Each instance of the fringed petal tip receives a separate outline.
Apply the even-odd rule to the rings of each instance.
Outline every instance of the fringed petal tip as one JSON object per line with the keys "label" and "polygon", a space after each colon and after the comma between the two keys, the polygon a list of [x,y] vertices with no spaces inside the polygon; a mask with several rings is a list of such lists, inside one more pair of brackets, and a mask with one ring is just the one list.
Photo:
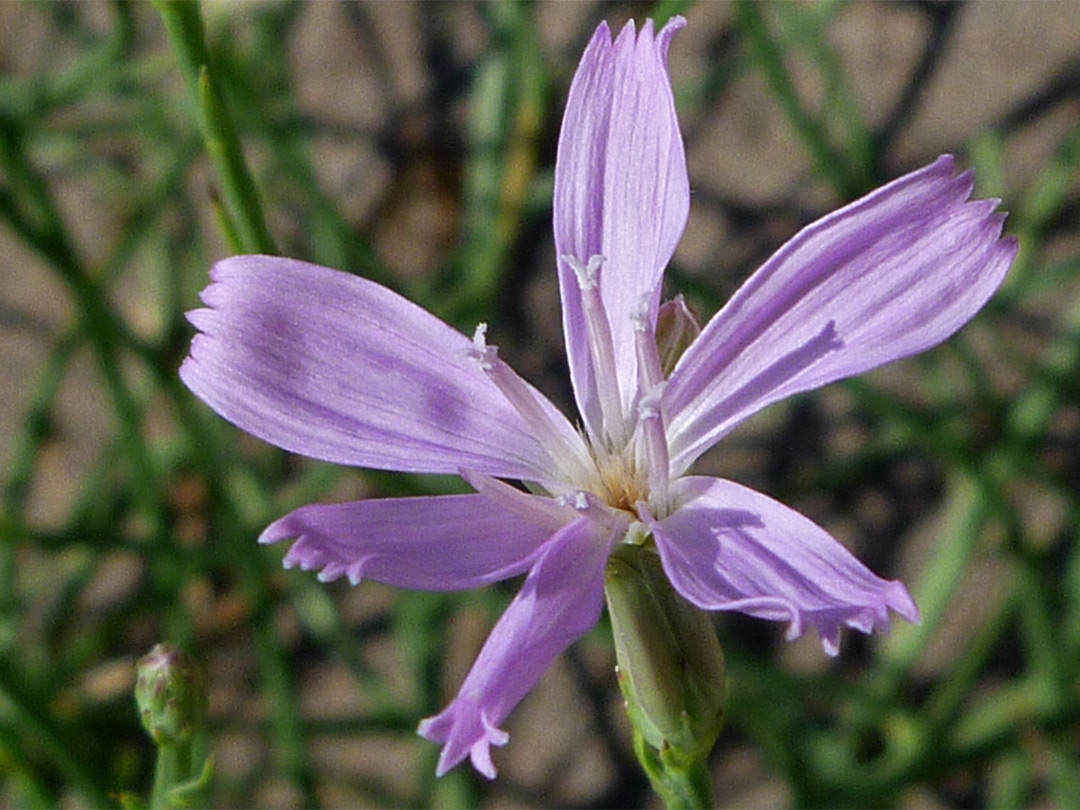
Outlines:
{"label": "fringed petal tip", "polygon": [[913,172],[911,176],[924,173],[928,177],[938,175],[948,180],[954,192],[956,203],[955,214],[976,222],[982,221],[986,227],[984,232],[978,234],[979,240],[992,246],[992,251],[1007,271],[1020,247],[1015,236],[1001,236],[1008,213],[997,210],[1003,201],[997,197],[971,199],[975,186],[975,170],[970,168],[954,176],[955,162],[952,155],[946,153],[921,171]]}
{"label": "fringed petal tip", "polygon": [[[541,546],[566,518],[545,501],[523,506],[510,497],[492,498],[475,494],[375,499],[333,504],[313,504],[301,507],[274,522],[263,531],[258,541],[266,546],[288,538],[294,541],[282,561],[286,568],[298,567],[306,571],[319,571],[318,579],[326,583],[346,576],[354,587],[366,578],[396,587],[435,591],[471,589],[512,577],[529,569]],[[497,482],[492,485],[494,495],[502,495],[499,486]]]}
{"label": "fringed petal tip", "polygon": [[426,740],[444,744],[436,767],[436,776],[441,777],[458,765],[468,756],[475,769],[489,780],[496,779],[497,769],[492,761],[490,746],[505,746],[509,740],[509,733],[490,722],[485,711],[470,701],[458,699],[438,715],[422,720],[418,727],[417,733]]}
{"label": "fringed petal tip", "polygon": [[903,583],[897,580],[891,580],[886,583],[886,587],[883,593],[886,605],[908,622],[912,624],[921,624],[921,615],[916,603]]}
{"label": "fringed petal tip", "polygon": [[418,733],[426,739],[444,744],[436,772],[441,776],[469,756],[475,769],[491,780],[497,773],[490,756],[490,746],[506,744],[510,736],[498,726],[536,683],[558,655],[598,622],[603,603],[603,584],[606,559],[613,537],[603,543],[591,522],[582,517],[558,532],[549,540],[521,590],[495,626],[454,699],[443,712],[420,723]]}
{"label": "fringed petal tip", "polygon": [[257,543],[261,545],[272,545],[277,543],[284,539],[291,537],[295,537],[295,534],[290,534],[286,531],[283,531],[281,525],[282,521],[280,520],[269,525],[258,537]]}
{"label": "fringed petal tip", "polygon": [[802,636],[808,623],[816,628],[825,653],[831,657],[839,656],[843,626],[870,636],[875,632],[887,635],[891,632],[890,611],[894,612],[909,623],[918,624],[921,620],[917,606],[904,585],[896,580],[883,582],[878,601],[873,604],[861,606],[853,605],[818,612],[806,617],[794,614],[785,637],[789,642]]}
{"label": "fringed petal tip", "polygon": [[[295,453],[343,465],[423,473],[453,473],[460,465],[502,477],[533,480],[550,469],[550,458],[525,421],[466,351],[470,343],[464,335],[398,294],[367,279],[299,261],[263,256],[235,256],[217,263],[211,271],[212,283],[200,294],[205,306],[186,315],[198,331],[180,377],[192,392],[231,423],[260,439]],[[574,435],[572,426],[544,399],[540,403],[563,434]]]}
{"label": "fringed petal tip", "polygon": [[282,565],[287,570],[299,567],[303,571],[308,572],[318,570],[317,579],[323,583],[330,583],[346,575],[352,587],[359,585],[363,578],[363,569],[369,558],[364,557],[348,563],[332,559],[325,549],[320,547],[320,538],[298,532],[286,523],[289,515],[266,528],[259,537],[257,543],[264,545],[272,545],[286,539],[295,539],[293,544],[283,558]]}
{"label": "fringed petal tip", "polygon": [[734,611],[770,621],[787,622],[787,640],[800,638],[808,627],[816,628],[827,655],[838,655],[842,627],[866,633],[889,631],[890,610],[910,621],[918,621],[918,610],[901,582],[881,579],[859,562],[846,548],[808,518],[754,490],[720,479],[689,477],[676,482],[672,495],[681,505],[673,514],[659,522],[643,516],[653,532],[667,577],[684,598],[703,610]]}
{"label": "fringed petal tip", "polygon": [[[944,154],[936,162],[902,177],[801,229],[749,278],[686,351],[668,379],[665,402],[672,469],[679,473],[742,421],[771,403],[933,348],[965,326],[1000,287],[1017,253],[1016,239],[1001,237],[1005,215],[997,211],[998,201],[973,199],[974,177],[970,171],[955,175],[953,157]],[[838,338],[823,347],[820,337],[828,326]]]}
{"label": "fringed petal tip", "polygon": [[321,582],[332,582],[346,576],[350,585],[359,585],[363,580],[364,565],[367,561],[366,557],[348,564],[338,562],[331,558],[319,546],[318,542],[306,537],[299,537],[282,560],[282,567],[286,569],[298,568],[302,571],[320,570],[316,578]]}
{"label": "fringed petal tip", "polygon": [[[742,600],[725,606],[722,610],[740,612],[760,618],[773,619],[788,622],[784,635],[785,642],[793,642],[803,637],[808,627],[815,628],[825,653],[832,658],[839,655],[842,627],[846,626],[869,635],[876,629],[888,633],[889,627],[888,615],[880,614],[873,608],[862,608],[856,607],[810,612],[804,612],[788,600]],[[767,603],[776,602],[778,612],[787,615],[769,615],[774,612]]]}
{"label": "fringed petal tip", "polygon": [[[585,427],[595,436],[602,432],[603,414],[617,400],[624,410],[630,407],[637,383],[633,314],[644,297],[649,302],[650,318],[655,316],[664,271],[685,229],[690,207],[689,178],[666,59],[670,39],[685,21],[672,20],[656,35],[652,21],[645,21],[638,34],[631,19],[612,42],[607,26],[598,26],[571,84],[559,139],[554,182],[553,213],[556,256],[571,256],[584,267],[597,255],[606,258],[598,280],[600,304],[584,293],[577,273],[564,261],[559,266],[564,332],[574,392]],[[610,332],[611,347],[592,346],[596,335]],[[598,321],[606,319],[608,324],[596,330]]]}

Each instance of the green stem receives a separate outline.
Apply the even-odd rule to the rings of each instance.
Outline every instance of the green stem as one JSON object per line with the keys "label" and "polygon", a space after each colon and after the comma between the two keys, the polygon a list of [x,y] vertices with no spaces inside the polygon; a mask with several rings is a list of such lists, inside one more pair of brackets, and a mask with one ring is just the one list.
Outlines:
{"label": "green stem", "polygon": [[171,807],[170,794],[183,781],[188,769],[186,760],[189,760],[190,744],[182,745],[170,745],[164,744],[159,746],[155,770],[155,775],[150,802],[150,807],[154,810]]}
{"label": "green stem", "polygon": [[114,405],[121,445],[132,466],[132,487],[138,501],[152,521],[159,541],[167,537],[166,516],[158,495],[157,472],[140,431],[142,410],[121,373],[119,351],[124,344],[135,344],[126,327],[106,303],[99,282],[87,272],[75,251],[44,178],[29,161],[24,148],[22,133],[13,122],[0,119],[0,162],[10,174],[16,194],[0,197],[0,211],[31,246],[50,262],[70,291],[79,309],[79,327],[93,348]]}
{"label": "green stem", "polygon": [[223,196],[242,248],[248,252],[277,253],[267,226],[254,182],[247,166],[236,130],[211,64],[198,4],[187,0],[156,0],[154,4],[161,16],[173,48],[178,57],[192,99],[200,113],[199,119],[207,149],[222,187]]}
{"label": "green stem", "polygon": [[79,749],[70,742],[72,735],[78,732],[59,728],[43,707],[40,700],[31,694],[12,667],[0,662],[0,702],[6,706],[8,714],[16,720],[19,731],[26,739],[26,743],[36,744],[47,753],[51,761],[69,782],[80,792],[88,805],[94,807],[110,807],[105,788],[98,782],[93,768],[76,758],[73,752]]}
{"label": "green stem", "polygon": [[740,0],[735,6],[739,28],[748,41],[780,106],[812,155],[818,169],[834,189],[846,199],[854,198],[862,190],[851,176],[841,155],[830,145],[823,126],[805,110],[799,98],[790,75],[784,64],[781,47],[770,34],[762,12],[763,5],[747,0]]}
{"label": "green stem", "polygon": [[230,89],[229,101],[237,119],[246,123],[247,128],[261,133],[275,160],[277,169],[306,193],[310,206],[310,247],[313,253],[312,259],[322,264],[355,273],[393,288],[401,281],[394,278],[368,242],[365,234],[355,231],[324,190],[307,151],[307,142],[316,132],[291,120],[281,120],[268,112],[267,98],[273,99],[273,109],[286,109],[299,118],[292,91],[285,76],[268,82],[263,74],[252,76],[247,74],[244,62],[231,53],[221,55],[215,66],[222,81],[227,82]]}
{"label": "green stem", "polygon": [[605,579],[605,594],[615,644],[619,684],[634,731],[635,753],[655,790],[669,808],[711,807],[711,781],[707,762],[724,723],[725,664],[709,614],[689,604],[672,588],[652,547],[623,544],[609,559]]}
{"label": "green stem", "polygon": [[933,560],[925,568],[915,589],[915,597],[921,613],[921,623],[917,625],[903,625],[897,628],[886,643],[882,658],[888,668],[882,679],[889,684],[883,693],[894,694],[903,676],[911,667],[939,626],[951,601],[961,577],[974,553],[980,532],[989,510],[986,493],[969,478],[959,477],[947,488],[951,498],[944,508],[946,516],[941,534],[942,540],[935,551]]}
{"label": "green stem", "polygon": [[685,763],[676,763],[669,757],[653,748],[636,728],[634,734],[634,745],[635,753],[643,767],[655,792],[659,795],[668,810],[693,810],[713,807],[711,777],[709,772],[707,759],[699,759]]}

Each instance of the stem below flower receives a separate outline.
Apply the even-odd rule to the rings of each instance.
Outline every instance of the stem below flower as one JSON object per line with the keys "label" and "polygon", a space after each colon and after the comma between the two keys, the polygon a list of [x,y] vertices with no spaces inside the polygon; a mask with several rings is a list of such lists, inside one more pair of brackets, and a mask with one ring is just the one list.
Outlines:
{"label": "stem below flower", "polygon": [[176,745],[160,744],[158,749],[153,787],[150,802],[150,807],[155,809],[172,807],[171,793],[186,777],[189,765],[191,744],[189,742]]}
{"label": "stem below flower", "polygon": [[677,763],[670,757],[652,747],[636,728],[634,734],[634,750],[648,777],[653,790],[659,795],[668,810],[699,810],[713,807],[712,788],[707,759],[702,758],[686,763]]}

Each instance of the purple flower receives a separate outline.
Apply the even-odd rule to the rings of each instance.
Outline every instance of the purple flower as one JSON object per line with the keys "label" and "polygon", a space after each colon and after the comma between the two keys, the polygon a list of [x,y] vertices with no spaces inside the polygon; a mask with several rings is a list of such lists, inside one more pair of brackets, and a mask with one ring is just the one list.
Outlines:
{"label": "purple flower", "polygon": [[[462,473],[476,493],[303,506],[267,527],[259,542],[296,538],[284,565],[319,570],[320,580],[369,578],[399,587],[435,590],[469,589],[528,572],[524,585],[491,634],[451,705],[420,724],[420,735],[444,744],[437,770],[441,775],[468,756],[483,775],[495,777],[489,746],[507,743],[501,723],[561,651],[596,624],[602,608],[606,560],[615,543],[655,543],[668,579],[689,602],[705,610],[734,610],[787,624],[790,639],[815,626],[828,653],[836,654],[842,625],[868,632],[888,629],[890,609],[914,623],[918,611],[902,583],[879,579],[824,530],[779,502],[731,481],[686,474],[695,460],[741,422],[770,403],[927,349],[950,337],[980,309],[1001,283],[1017,251],[1014,239],[1000,239],[1003,221],[995,200],[969,202],[972,174],[953,175],[953,159],[946,155],[801,230],[755,273],[698,335],[680,299],[660,307],[661,276],[685,228],[690,198],[685,158],[666,64],[668,45],[685,21],[676,17],[659,32],[627,24],[615,41],[601,23],[581,60],[569,94],[556,165],[554,225],[566,344],[581,431],[501,360],[481,324],[471,340],[412,303],[371,281],[293,260],[244,255],[219,262],[191,320],[200,331],[180,372],[185,383],[218,413],[245,430],[289,451],[342,464],[423,473]],[[675,365],[667,346],[679,330],[688,347]],[[529,482],[530,494],[499,479]]]}

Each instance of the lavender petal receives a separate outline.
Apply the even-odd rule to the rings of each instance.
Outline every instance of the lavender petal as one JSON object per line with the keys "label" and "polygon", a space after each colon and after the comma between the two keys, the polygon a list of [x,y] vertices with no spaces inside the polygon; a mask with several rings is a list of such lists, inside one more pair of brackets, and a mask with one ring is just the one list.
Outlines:
{"label": "lavender petal", "polygon": [[[571,255],[584,264],[594,255],[606,257],[600,273],[600,290],[611,326],[623,399],[628,405],[637,386],[632,314],[644,295],[652,302],[651,316],[654,323],[662,274],[685,228],[689,207],[689,185],[685,158],[667,66],[667,51],[672,37],[686,22],[676,16],[655,36],[651,21],[646,21],[638,35],[629,21],[613,44],[606,22],[598,27],[583,56],[570,89],[558,147],[554,199],[554,227],[557,256]],[[579,286],[574,272],[560,259],[559,272],[567,350],[579,411],[593,428],[601,424]]]}
{"label": "lavender petal", "polygon": [[586,518],[579,518],[554,535],[547,543],[519,593],[494,628],[454,700],[439,714],[421,722],[418,733],[427,739],[444,744],[436,769],[439,777],[469,757],[477,771],[492,779],[497,771],[491,759],[490,746],[506,744],[509,735],[498,727],[564,649],[595,625],[602,611],[604,570],[611,539],[598,536],[599,529]]}
{"label": "lavender petal", "polygon": [[267,545],[288,538],[297,538],[283,560],[286,567],[320,571],[319,580],[330,581],[346,575],[354,585],[367,578],[397,587],[433,591],[472,589],[520,574],[532,565],[543,545],[560,527],[557,507],[552,506],[549,518],[538,508],[530,520],[519,510],[511,510],[481,494],[391,498],[301,507],[269,525],[258,540]]}
{"label": "lavender petal", "polygon": [[760,618],[788,622],[788,639],[800,637],[808,624],[817,629],[827,654],[837,655],[842,625],[867,633],[889,629],[889,609],[911,622],[919,621],[917,607],[902,584],[877,577],[826,531],[801,514],[760,493],[730,481],[703,477],[686,477],[673,485],[673,497],[681,505],[671,516],[657,522],[644,515],[653,530],[663,566],[672,584],[689,602],[705,610],[737,611]]}
{"label": "lavender petal", "polygon": [[970,172],[954,177],[952,157],[944,155],[932,164],[905,176],[806,227],[776,252],[743,286],[707,326],[673,371],[664,395],[673,470],[679,472],[743,420],[772,402],[928,349],[952,335],[977,313],[1003,281],[1018,248],[1014,238],[1000,239],[1004,215],[994,213],[997,200],[968,201],[973,181]]}
{"label": "lavender petal", "polygon": [[[207,307],[188,314],[199,331],[179,372],[186,385],[222,416],[253,435],[293,452],[341,464],[416,472],[454,473],[464,466],[485,474],[533,480],[545,478],[552,462],[517,413],[468,354],[472,341],[419,307],[382,286],[358,277],[294,260],[264,256],[238,256],[219,262],[210,273],[214,282],[201,293]],[[562,430],[573,436],[573,426],[537,393]]]}

